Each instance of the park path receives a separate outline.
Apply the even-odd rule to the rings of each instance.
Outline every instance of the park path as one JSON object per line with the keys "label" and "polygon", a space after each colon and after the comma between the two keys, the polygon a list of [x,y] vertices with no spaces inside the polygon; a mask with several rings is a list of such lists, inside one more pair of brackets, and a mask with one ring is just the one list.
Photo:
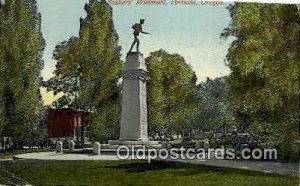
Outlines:
{"label": "park path", "polygon": [[300,176],[299,171],[299,164],[297,163],[283,163],[266,161],[242,160],[221,160],[212,159],[208,160],[201,161],[195,160],[176,160],[176,161],[185,163],[189,163],[205,165],[219,167],[233,168],[240,169],[255,171],[267,173],[272,173],[284,175],[299,176]]}
{"label": "park path", "polygon": [[[210,166],[221,167],[241,169],[255,171],[268,173],[272,173],[284,175],[299,176],[299,163],[283,163],[267,161],[241,160],[224,160],[211,159],[207,160],[166,160],[169,161],[176,161],[185,163],[189,163],[206,165]],[[57,154],[54,152],[40,152],[38,153],[29,153],[15,156],[15,159],[19,159],[44,160],[72,160],[70,161],[79,160],[118,160],[117,155],[102,155],[104,154],[99,155],[77,154]]]}
{"label": "park path", "polygon": [[0,162],[11,161],[13,159],[0,159]]}

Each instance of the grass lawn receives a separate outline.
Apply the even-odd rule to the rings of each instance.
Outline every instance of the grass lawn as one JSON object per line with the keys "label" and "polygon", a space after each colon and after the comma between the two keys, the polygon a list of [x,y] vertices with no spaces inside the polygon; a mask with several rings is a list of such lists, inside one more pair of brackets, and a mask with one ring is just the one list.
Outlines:
{"label": "grass lawn", "polygon": [[155,161],[150,164],[140,161],[26,161],[2,162],[0,168],[0,184],[10,184],[14,183],[22,184],[29,183],[35,185],[192,185],[215,186],[252,186],[256,185],[267,186],[294,186],[298,183],[298,178],[294,177],[282,176],[271,174],[266,174],[248,171],[224,168],[217,168],[200,165],[169,162],[163,162]]}

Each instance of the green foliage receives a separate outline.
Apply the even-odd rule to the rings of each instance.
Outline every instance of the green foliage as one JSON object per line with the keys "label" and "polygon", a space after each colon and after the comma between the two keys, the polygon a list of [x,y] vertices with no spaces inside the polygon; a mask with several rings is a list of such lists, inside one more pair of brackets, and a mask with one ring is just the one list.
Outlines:
{"label": "green foliage", "polygon": [[[0,65],[2,66],[4,63],[4,47],[2,43],[4,43],[3,31],[4,29],[4,15],[3,8],[1,3],[0,1]],[[5,112],[3,99],[4,91],[4,87],[2,86],[0,86],[0,99],[1,97],[0,104],[0,137],[2,133],[4,128],[4,124],[5,118],[4,116]],[[0,74],[3,74],[4,72],[2,68],[0,68]]]}
{"label": "green foliage", "polygon": [[40,113],[42,104],[39,89],[41,81],[40,72],[43,66],[42,53],[44,46],[44,41],[41,34],[40,26],[41,20],[40,15],[37,11],[36,0],[6,0],[4,5],[1,6],[0,11],[0,29],[1,33],[0,38],[0,75],[0,100],[1,124],[3,127],[3,131],[2,135],[14,137],[16,141],[21,141],[32,136],[32,132],[35,128],[40,119]]}
{"label": "green foliage", "polygon": [[232,19],[230,26],[221,34],[226,37],[233,36],[237,39],[232,43],[227,56],[228,64],[232,72],[230,76],[226,81],[230,88],[230,96],[233,104],[238,112],[241,125],[247,129],[263,147],[282,147],[295,142],[299,125],[299,89],[300,41],[299,34],[300,30],[299,19],[299,15],[295,5],[273,4],[239,3],[235,3],[235,5],[229,7]]}
{"label": "green foliage", "polygon": [[104,104],[97,112],[93,119],[94,123],[89,127],[90,134],[89,137],[91,141],[95,141],[108,142],[108,140],[114,139],[118,139],[119,135],[119,106],[119,101],[117,98],[114,103],[114,101],[109,101]]}
{"label": "green foliage", "polygon": [[146,61],[150,77],[148,84],[148,88],[149,118],[149,124],[150,134],[153,135],[157,134],[160,136],[164,134],[168,135],[172,132],[182,132],[188,128],[194,116],[196,107],[195,101],[196,85],[195,87],[196,79],[195,74],[189,65],[185,61],[183,57],[177,54],[169,54],[163,50],[159,50],[150,54]]}
{"label": "green foliage", "polygon": [[[118,37],[113,25],[111,7],[104,1],[90,0],[85,7],[87,14],[86,18],[80,20],[80,34],[78,38],[73,37],[57,46],[54,52],[54,58],[58,61],[55,72],[55,77],[44,83],[48,90],[53,90],[54,93],[63,92],[65,96],[56,103],[58,107],[69,107],[86,111],[92,111],[93,119],[89,129],[91,140],[104,140],[104,136],[112,137],[115,134],[107,135],[107,131],[117,131],[117,127],[119,114],[119,90],[117,83],[121,73],[122,64],[120,58],[119,48],[117,44]],[[113,126],[114,130],[109,127]]]}
{"label": "green foliage", "polygon": [[[196,123],[191,127],[194,129],[199,129],[210,133],[212,136],[216,130],[223,127],[231,127],[237,124],[236,123],[234,115],[234,111],[231,108],[231,106],[228,100],[228,87],[226,87],[225,82],[226,77],[222,78],[217,78],[213,80],[207,78],[206,82],[201,83],[197,86],[198,92],[199,113],[198,113]],[[206,137],[211,138],[211,135]]]}

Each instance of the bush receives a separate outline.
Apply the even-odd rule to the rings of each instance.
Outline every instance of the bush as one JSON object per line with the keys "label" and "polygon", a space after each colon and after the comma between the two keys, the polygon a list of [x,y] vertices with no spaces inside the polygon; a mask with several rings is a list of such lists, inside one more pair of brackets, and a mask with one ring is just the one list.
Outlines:
{"label": "bush", "polygon": [[278,158],[280,160],[290,161],[295,162],[299,161],[298,157],[299,159],[300,144],[299,144],[295,142],[294,143],[290,143],[284,144],[280,146],[277,148]]}

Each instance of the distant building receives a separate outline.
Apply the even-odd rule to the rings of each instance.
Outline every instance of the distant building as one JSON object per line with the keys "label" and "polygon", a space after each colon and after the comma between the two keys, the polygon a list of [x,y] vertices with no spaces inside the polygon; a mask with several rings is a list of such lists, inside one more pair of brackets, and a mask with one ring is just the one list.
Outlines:
{"label": "distant building", "polygon": [[48,109],[47,125],[47,129],[48,137],[51,138],[72,138],[77,141],[81,141],[84,139],[84,135],[85,129],[88,125],[89,121],[90,121],[91,113],[85,112],[74,111],[73,109],[65,108],[63,109]]}

